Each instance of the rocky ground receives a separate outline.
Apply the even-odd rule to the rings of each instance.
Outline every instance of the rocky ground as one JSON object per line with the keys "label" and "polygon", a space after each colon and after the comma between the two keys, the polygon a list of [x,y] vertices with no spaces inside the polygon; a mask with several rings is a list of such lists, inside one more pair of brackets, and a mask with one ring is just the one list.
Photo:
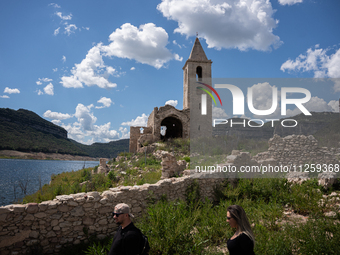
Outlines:
{"label": "rocky ground", "polygon": [[28,153],[10,150],[0,150],[0,158],[5,158],[22,159],[26,159],[47,160],[65,160],[86,161],[98,161],[99,159],[100,158],[95,158],[84,156],[77,156],[66,154],[51,153],[33,152]]}

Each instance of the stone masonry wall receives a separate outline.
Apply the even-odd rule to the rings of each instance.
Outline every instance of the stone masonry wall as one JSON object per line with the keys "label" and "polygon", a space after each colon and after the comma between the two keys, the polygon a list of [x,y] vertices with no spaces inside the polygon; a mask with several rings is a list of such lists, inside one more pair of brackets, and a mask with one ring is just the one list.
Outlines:
{"label": "stone masonry wall", "polygon": [[[158,200],[162,195],[166,195],[168,199],[173,200],[179,198],[184,199],[186,188],[195,179],[188,177],[181,177],[161,180],[155,184],[146,184],[139,186],[122,186],[105,191],[101,193],[97,192],[92,192],[58,196],[53,200],[40,203],[18,204],[0,207],[0,255],[19,254],[25,254],[32,246],[37,245],[42,247],[44,254],[56,254],[64,244],[77,244],[88,238],[87,235],[95,234],[100,238],[107,236],[112,236],[116,230],[117,226],[113,221],[112,212],[116,204],[123,202],[130,205],[133,213],[138,219],[147,205],[151,198]],[[213,188],[223,179],[197,179],[201,189],[201,193],[210,199],[213,199]]]}
{"label": "stone masonry wall", "polygon": [[253,157],[254,160],[258,161],[270,159],[274,159],[280,165],[299,165],[307,163],[328,164],[339,164],[339,161],[335,157],[333,153],[326,147],[318,148],[318,141],[311,135],[307,136],[301,135],[293,135],[287,136],[283,138],[278,135],[273,135],[275,136],[268,141],[269,147],[268,151],[260,153]]}

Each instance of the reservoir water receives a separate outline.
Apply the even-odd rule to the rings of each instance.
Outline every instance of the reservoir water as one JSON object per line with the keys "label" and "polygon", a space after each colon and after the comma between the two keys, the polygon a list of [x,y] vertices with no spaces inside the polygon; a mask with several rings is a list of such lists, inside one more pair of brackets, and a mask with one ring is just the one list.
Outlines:
{"label": "reservoir water", "polygon": [[85,165],[85,168],[98,166],[100,161],[74,161],[40,160],[9,159],[0,159],[0,206],[11,204],[20,200],[25,196],[20,186],[26,186],[26,195],[32,194],[39,190],[40,185],[38,180],[41,180],[41,186],[48,184],[51,180],[51,175],[54,174],[56,175],[63,172],[69,172],[73,170],[76,171],[82,169]]}

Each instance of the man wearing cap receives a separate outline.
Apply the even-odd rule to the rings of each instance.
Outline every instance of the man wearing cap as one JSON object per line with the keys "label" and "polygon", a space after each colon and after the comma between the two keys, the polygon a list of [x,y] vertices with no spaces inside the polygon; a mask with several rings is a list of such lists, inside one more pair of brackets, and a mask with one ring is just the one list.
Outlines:
{"label": "man wearing cap", "polygon": [[113,213],[113,217],[116,223],[120,225],[117,232],[114,237],[113,240],[110,251],[108,255],[135,255],[139,254],[142,243],[141,237],[142,239],[141,233],[139,229],[135,227],[130,218],[135,217],[130,213],[130,209],[128,205],[124,203],[121,203],[116,205]]}

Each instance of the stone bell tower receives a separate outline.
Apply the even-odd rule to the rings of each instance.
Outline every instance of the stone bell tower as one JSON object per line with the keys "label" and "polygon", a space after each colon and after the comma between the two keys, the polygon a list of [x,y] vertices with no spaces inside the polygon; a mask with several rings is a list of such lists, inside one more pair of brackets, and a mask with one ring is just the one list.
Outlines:
{"label": "stone bell tower", "polygon": [[[202,104],[202,94],[208,94],[199,88],[203,88],[209,90],[206,86],[201,84],[202,83],[207,84],[211,86],[211,67],[212,61],[208,59],[202,47],[198,38],[196,38],[190,55],[183,68],[184,73],[183,90],[183,110],[190,108],[190,138],[203,137],[212,137],[212,98],[208,95],[204,96],[207,102]],[[206,114],[202,116],[202,107],[206,107]]]}

